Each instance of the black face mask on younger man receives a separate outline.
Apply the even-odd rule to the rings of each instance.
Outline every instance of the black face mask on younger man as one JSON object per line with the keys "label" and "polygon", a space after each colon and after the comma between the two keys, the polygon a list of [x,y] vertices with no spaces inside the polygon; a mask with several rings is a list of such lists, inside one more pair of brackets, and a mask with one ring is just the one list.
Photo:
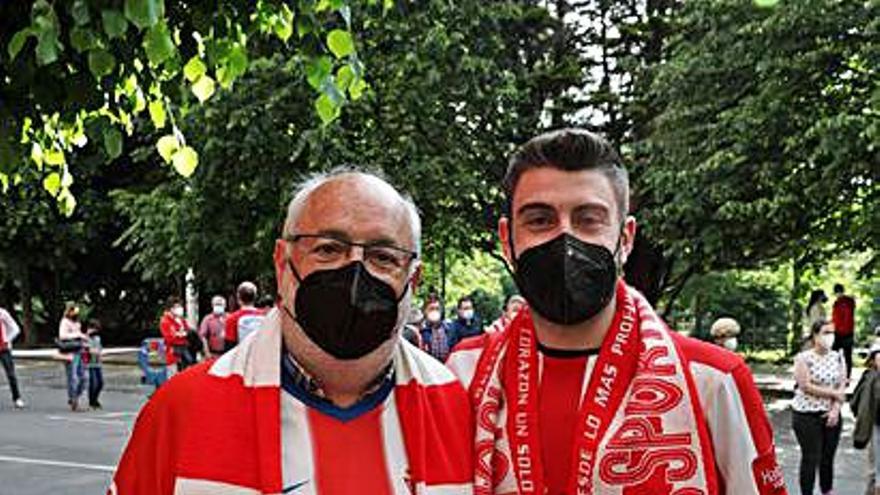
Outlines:
{"label": "black face mask on younger man", "polygon": [[514,261],[516,270],[513,275],[518,288],[529,304],[538,314],[550,321],[562,325],[571,325],[581,323],[593,317],[609,304],[614,294],[617,275],[617,266],[615,262],[615,254],[603,246],[584,242],[564,232],[552,240],[526,250]]}
{"label": "black face mask on younger man", "polygon": [[313,342],[326,352],[339,359],[348,360],[358,359],[370,353],[392,337],[398,321],[399,303],[403,296],[398,297],[390,285],[375,277],[358,261],[336,269],[315,271],[302,280],[292,263],[288,261],[290,268],[299,282],[295,302],[296,315],[291,314],[287,304],[283,306]]}

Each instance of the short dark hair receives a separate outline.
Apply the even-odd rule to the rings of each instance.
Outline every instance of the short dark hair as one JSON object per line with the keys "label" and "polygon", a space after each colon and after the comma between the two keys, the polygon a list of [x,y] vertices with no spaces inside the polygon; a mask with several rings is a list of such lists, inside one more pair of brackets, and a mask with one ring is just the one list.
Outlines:
{"label": "short dark hair", "polygon": [[172,295],[173,296],[169,296],[166,300],[166,309],[169,309],[173,307],[178,304],[182,304],[182,301],[180,297]]}
{"label": "short dark hair", "polygon": [[473,298],[470,296],[466,295],[459,298],[457,302],[457,308],[461,308],[462,304],[467,301],[468,302],[474,303]]}
{"label": "short dark hair", "polygon": [[835,294],[840,294],[844,293],[844,287],[842,284],[838,283],[837,283],[833,286],[833,290]]}
{"label": "short dark hair", "polygon": [[251,305],[256,301],[257,295],[257,290],[255,285],[251,282],[245,281],[240,284],[237,289],[237,297],[239,301],[243,304]]}
{"label": "short dark hair", "polygon": [[629,207],[629,178],[620,156],[610,143],[599,135],[581,128],[565,128],[544,133],[533,138],[517,149],[510,159],[503,183],[508,214],[510,215],[515,190],[522,175],[528,170],[547,167],[567,171],[597,170],[608,178],[613,188],[621,222],[626,217]]}

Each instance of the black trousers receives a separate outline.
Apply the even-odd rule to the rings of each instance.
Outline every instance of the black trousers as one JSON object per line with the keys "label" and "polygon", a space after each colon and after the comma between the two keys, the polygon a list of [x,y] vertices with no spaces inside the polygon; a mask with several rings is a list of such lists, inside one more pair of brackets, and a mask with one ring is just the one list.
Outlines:
{"label": "black trousers", "polygon": [[102,367],[88,367],[89,381],[88,391],[89,395],[89,402],[90,406],[99,406],[99,397],[104,385]]}
{"label": "black trousers", "polygon": [[4,350],[0,351],[0,361],[5,371],[12,395],[13,402],[17,400],[21,398],[11,352],[8,348]]}
{"label": "black trousers", "polygon": [[854,334],[850,334],[845,336],[836,335],[834,344],[832,347],[833,350],[837,350],[842,349],[847,369],[847,378],[851,377],[852,365],[852,356],[854,344]]}
{"label": "black trousers", "polygon": [[815,483],[816,472],[818,467],[821,493],[826,493],[832,490],[834,460],[841,433],[841,421],[834,427],[827,427],[824,413],[803,413],[792,411],[792,424],[801,452],[801,460],[799,470],[799,483],[802,495],[812,495]]}

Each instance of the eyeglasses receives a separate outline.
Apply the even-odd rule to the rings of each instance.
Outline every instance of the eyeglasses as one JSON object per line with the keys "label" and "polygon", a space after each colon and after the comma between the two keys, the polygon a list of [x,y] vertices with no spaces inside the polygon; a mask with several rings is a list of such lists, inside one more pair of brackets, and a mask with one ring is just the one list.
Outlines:
{"label": "eyeglasses", "polygon": [[306,257],[315,264],[332,265],[338,264],[351,259],[352,249],[357,246],[362,249],[364,263],[373,273],[398,277],[406,273],[414,260],[418,258],[418,253],[403,248],[387,244],[351,242],[334,236],[317,234],[298,234],[291,236],[285,236],[284,240],[292,243],[303,251]]}

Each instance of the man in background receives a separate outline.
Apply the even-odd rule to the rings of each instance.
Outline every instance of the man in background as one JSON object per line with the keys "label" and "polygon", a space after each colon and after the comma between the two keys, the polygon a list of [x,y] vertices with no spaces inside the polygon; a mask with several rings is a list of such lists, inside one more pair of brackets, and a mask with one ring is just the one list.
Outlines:
{"label": "man in background", "polygon": [[836,298],[832,310],[832,319],[835,330],[835,340],[832,350],[842,349],[847,367],[847,377],[851,376],[852,364],[852,354],[854,342],[854,324],[855,298],[845,294],[843,285],[839,283],[834,285],[833,290]]}
{"label": "man in background", "polygon": [[225,346],[227,350],[232,348],[252,332],[257,330],[262,324],[265,315],[265,311],[255,307],[258,295],[258,291],[256,285],[249,281],[245,281],[238,286],[237,293],[237,298],[239,305],[239,309],[229,315],[226,320],[225,327]]}

